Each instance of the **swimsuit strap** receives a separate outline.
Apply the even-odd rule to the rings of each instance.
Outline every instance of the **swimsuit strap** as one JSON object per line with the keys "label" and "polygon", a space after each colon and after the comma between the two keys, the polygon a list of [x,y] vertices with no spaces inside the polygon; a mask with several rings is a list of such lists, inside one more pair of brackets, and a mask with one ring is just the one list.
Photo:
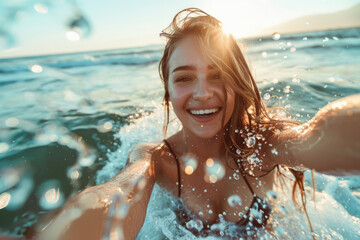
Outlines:
{"label": "swimsuit strap", "polygon": [[178,196],[180,199],[181,195],[181,181],[180,181],[181,179],[180,164],[179,160],[171,147],[167,140],[163,140],[163,141],[176,161],[177,166],[178,178]]}

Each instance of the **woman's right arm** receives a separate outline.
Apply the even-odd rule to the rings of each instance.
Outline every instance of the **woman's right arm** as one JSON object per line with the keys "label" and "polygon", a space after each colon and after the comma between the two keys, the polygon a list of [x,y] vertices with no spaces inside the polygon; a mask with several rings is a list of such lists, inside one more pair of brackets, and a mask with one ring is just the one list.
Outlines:
{"label": "woman's right arm", "polygon": [[118,239],[135,239],[143,224],[145,217],[147,207],[155,181],[154,166],[152,159],[152,151],[153,147],[149,144],[142,144],[135,147],[129,156],[129,166],[125,168],[105,184],[88,188],[70,199],[58,214],[37,237],[41,239],[101,239],[105,236],[111,234],[117,234]]}

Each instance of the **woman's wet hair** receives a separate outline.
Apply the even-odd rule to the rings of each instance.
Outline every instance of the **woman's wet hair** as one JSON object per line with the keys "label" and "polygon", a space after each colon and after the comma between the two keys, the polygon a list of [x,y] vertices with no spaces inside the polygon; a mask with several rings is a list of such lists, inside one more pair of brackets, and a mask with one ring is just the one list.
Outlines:
{"label": "woman's wet hair", "polygon": [[[257,175],[249,174],[247,161],[237,161],[237,159],[245,159],[254,153],[254,148],[248,147],[244,141],[244,135],[239,134],[239,130],[245,129],[255,135],[260,132],[260,129],[268,129],[261,134],[269,141],[276,132],[283,130],[287,123],[299,124],[292,120],[280,120],[269,114],[267,109],[261,98],[260,93],[250,69],[247,61],[238,43],[231,34],[224,33],[222,23],[214,17],[199,9],[195,8],[189,8],[183,10],[176,15],[169,26],[160,33],[160,36],[165,37],[167,41],[164,50],[164,52],[159,64],[159,73],[164,85],[164,97],[163,101],[165,110],[164,130],[164,138],[166,138],[167,127],[169,123],[170,102],[170,98],[168,86],[169,82],[169,62],[172,54],[181,41],[185,38],[190,37],[194,40],[202,56],[210,65],[218,70],[224,86],[223,90],[225,93],[227,88],[231,88],[235,94],[235,107],[228,123],[224,126],[225,113],[223,116],[223,124],[225,131],[224,145],[227,155],[230,154],[241,171],[244,176],[258,177],[266,174],[274,168],[266,170],[262,169],[261,173]],[[295,178],[293,189],[293,199],[296,204],[296,189],[298,188],[300,191],[303,208],[308,218],[305,206],[304,176],[302,171],[290,170]],[[309,223],[311,229],[311,223],[308,217]],[[225,111],[226,113],[226,105],[224,105]],[[277,174],[281,174],[278,169]]]}

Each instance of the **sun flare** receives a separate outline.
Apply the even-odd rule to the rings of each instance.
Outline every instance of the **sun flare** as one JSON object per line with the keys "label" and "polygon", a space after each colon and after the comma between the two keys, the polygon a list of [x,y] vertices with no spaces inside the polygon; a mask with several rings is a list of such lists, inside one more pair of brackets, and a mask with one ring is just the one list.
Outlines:
{"label": "sun flare", "polygon": [[[254,33],[257,29],[261,28],[261,24],[265,24],[264,15],[258,7],[259,1],[256,2],[250,1],[228,0],[220,1],[213,0],[211,6],[211,13],[223,23],[223,31],[228,34],[230,33],[236,38],[245,37]],[[265,2],[267,0],[261,0]]]}

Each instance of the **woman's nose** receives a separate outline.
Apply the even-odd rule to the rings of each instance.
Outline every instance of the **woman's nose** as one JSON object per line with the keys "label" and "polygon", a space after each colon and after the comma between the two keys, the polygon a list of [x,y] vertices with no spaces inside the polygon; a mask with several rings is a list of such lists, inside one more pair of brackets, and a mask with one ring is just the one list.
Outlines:
{"label": "woman's nose", "polygon": [[202,101],[207,100],[213,96],[213,92],[211,87],[207,80],[203,78],[198,78],[196,82],[196,86],[194,86],[194,89],[193,98],[196,100]]}

